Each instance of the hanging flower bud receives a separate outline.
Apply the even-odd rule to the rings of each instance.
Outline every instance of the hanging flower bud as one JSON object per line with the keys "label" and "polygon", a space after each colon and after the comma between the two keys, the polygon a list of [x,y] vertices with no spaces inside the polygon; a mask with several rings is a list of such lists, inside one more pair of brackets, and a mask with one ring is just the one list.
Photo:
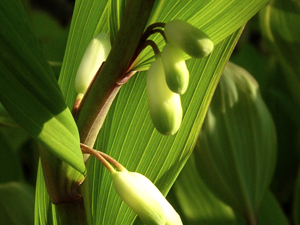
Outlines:
{"label": "hanging flower bud", "polygon": [[86,91],[97,72],[101,65],[106,59],[110,51],[111,47],[109,35],[105,33],[99,33],[96,37],[91,40],[85,52],[78,69],[75,80],[75,91],[79,94],[84,94]]}
{"label": "hanging flower bud", "polygon": [[187,22],[180,20],[174,20],[167,23],[164,30],[167,40],[172,44],[180,48],[190,56],[194,58],[200,58],[205,57],[213,51],[214,45],[208,35],[198,29]]}
{"label": "hanging flower bud", "polygon": [[165,73],[166,81],[168,86],[171,90],[172,91],[179,94],[184,94],[188,86],[189,78],[189,72],[186,66],[186,65],[185,61],[183,57],[183,53],[180,49],[169,43],[167,43],[164,47],[162,53],[161,52],[162,58],[162,60]]}
{"label": "hanging flower bud", "polygon": [[113,185],[114,185],[116,191],[121,198],[140,218],[145,224],[150,225],[178,225],[182,224],[180,217],[170,204],[152,182],[144,176],[138,173],[134,172],[130,172],[126,171],[116,171],[112,172]]}
{"label": "hanging flower bud", "polygon": [[156,60],[152,63],[148,71],[147,78],[147,88],[149,108],[151,118],[154,125],[159,132],[166,135],[171,135],[175,134],[178,130],[180,126],[182,118],[182,112],[180,96],[177,94],[171,91],[167,85],[164,72],[161,56],[158,56]]}

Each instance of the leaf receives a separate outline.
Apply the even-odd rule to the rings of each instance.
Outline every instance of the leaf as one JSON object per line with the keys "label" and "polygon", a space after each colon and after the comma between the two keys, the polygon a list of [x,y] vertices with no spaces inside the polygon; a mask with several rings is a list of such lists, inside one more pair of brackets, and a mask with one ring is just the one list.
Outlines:
{"label": "leaf", "polygon": [[[209,57],[202,60],[191,60],[187,62],[191,77],[190,85],[187,91],[182,97],[182,102],[184,114],[183,123],[177,134],[173,136],[164,136],[157,132],[151,122],[148,110],[146,90],[145,91],[146,81],[145,72],[140,73],[132,78],[121,90],[118,96],[114,101],[104,125],[100,132],[96,148],[107,153],[124,165],[128,170],[142,173],[157,185],[160,190],[165,194],[167,193],[190,154],[192,150],[205,113],[205,109],[208,105],[214,89],[227,58],[230,54],[240,31],[238,31],[217,46],[213,54]],[[91,204],[92,218],[94,224],[131,224],[136,216],[119,198],[113,189],[110,176],[101,164],[93,159],[88,160],[88,168],[90,172],[86,179],[84,192],[87,194],[85,201],[87,205]]]}
{"label": "leaf", "polygon": [[4,137],[0,134],[0,156],[1,154],[0,163],[0,183],[8,182],[13,181],[20,181],[23,177],[21,165],[20,161],[18,159],[17,155],[12,149],[7,142]]}
{"label": "leaf", "polygon": [[85,166],[83,162],[81,151],[79,147],[79,135],[74,121],[69,109],[67,108],[60,91],[57,82],[49,65],[44,58],[32,33],[28,20],[20,2],[15,0],[3,0],[0,4],[0,18],[1,22],[0,37],[0,46],[1,50],[0,57],[0,99],[3,105],[12,117],[18,123],[57,157],[66,162],[83,174],[85,173]]}
{"label": "leaf", "polygon": [[[106,120],[107,124],[103,127],[97,143],[98,148],[111,154],[132,170],[137,169],[156,182],[165,194],[175,179],[191,151],[211,96],[225,62],[229,56],[238,36],[230,36],[226,43],[222,40],[242,26],[267,1],[240,1],[236,0],[224,10],[219,8],[220,2],[214,0],[212,5],[209,1],[195,1],[191,2],[175,1],[160,1],[153,12],[152,22],[165,21],[174,18],[183,18],[193,15],[202,6],[206,4],[212,6],[211,11],[204,11],[207,19],[215,18],[214,23],[210,23],[209,30],[221,32],[214,34],[214,40],[220,44],[213,57],[196,62],[191,60],[189,65],[195,76],[191,83],[190,92],[184,95],[182,99],[184,110],[188,110],[181,129],[181,135],[166,138],[159,135],[153,128],[148,113],[144,79],[145,73],[141,73],[130,80],[121,90],[119,96],[111,108]],[[91,39],[100,32],[114,33],[110,29],[119,27],[109,22],[108,13],[109,1],[85,1],[85,5],[80,1],[76,1],[65,57],[59,79],[59,83],[68,106],[72,107],[76,97],[74,82],[76,72],[86,47]],[[91,204],[87,203],[87,207],[91,209],[92,217],[96,224],[120,222],[124,218],[122,224],[131,223],[135,215],[125,206],[119,200],[110,189],[111,185],[110,178],[99,164],[91,160],[90,174],[97,177],[93,179],[89,178],[85,182],[84,194],[89,197],[84,200],[91,201]],[[137,62],[139,69],[148,69],[154,53],[149,50],[150,54],[142,53]],[[204,22],[198,16],[191,19],[199,24]],[[183,4],[189,7],[186,11],[181,11]],[[152,174],[148,167],[156,168]],[[219,18],[215,19],[219,12],[222,12]],[[195,87],[198,94],[193,95]],[[162,16],[157,21],[156,15]],[[220,27],[224,29],[231,28],[224,32]],[[164,173],[170,168],[169,174]],[[172,9],[176,5],[176,12]],[[120,209],[120,214],[115,215]],[[218,26],[213,25],[218,22]],[[147,143],[151,137],[151,142]],[[159,168],[163,169],[159,173]],[[200,107],[202,111],[198,112]],[[225,16],[226,20],[221,17]],[[234,16],[235,20],[231,21]]]}
{"label": "leaf", "polygon": [[[221,1],[215,0],[193,1],[172,1],[162,0],[160,1],[156,1],[152,15],[150,18],[149,24],[157,22],[167,22],[176,18],[177,19],[185,20],[203,31],[211,38],[215,45],[217,44],[237,29],[242,26],[253,16],[254,16],[261,7],[269,1],[265,0],[258,1],[244,0]],[[140,55],[134,68],[143,70],[148,69],[153,55],[152,51],[149,47]],[[161,48],[164,43],[163,39],[158,35],[152,37],[153,39]]]}
{"label": "leaf", "polygon": [[[166,22],[176,18],[188,21],[208,34],[216,44],[220,42],[247,22],[268,0],[233,0],[229,3],[225,1],[212,0],[194,1],[161,0],[156,2],[149,23],[162,22]],[[76,2],[72,21],[64,60],[61,73],[59,79],[59,83],[68,106],[72,108],[76,98],[76,94],[74,88],[74,82],[76,73],[85,50],[90,40],[100,32],[115,34],[120,22],[124,9],[120,5],[124,6],[124,1],[102,1],[96,2],[89,0],[83,4],[79,1]],[[150,64],[153,60],[153,53],[151,49],[147,47],[140,55],[134,64],[135,69],[142,70],[148,69]],[[164,43],[160,35],[154,35],[152,38],[161,48]],[[111,12],[112,9],[117,9],[117,12]],[[115,15],[111,19],[109,15]]]}
{"label": "leaf", "polygon": [[41,47],[42,51],[44,54],[46,59],[51,62],[62,63],[63,58],[67,40],[68,34],[69,29],[61,26],[57,21],[48,14],[42,11],[32,10],[29,15],[30,22]]}
{"label": "leaf", "polygon": [[238,215],[235,214],[231,207],[225,204],[212,193],[205,185],[197,171],[194,157],[194,153],[192,155],[181,172],[178,178],[175,182],[171,190],[171,195],[172,193],[178,203],[181,212],[180,216],[184,219],[183,223],[185,224],[220,225],[218,224],[231,225],[237,225],[239,220],[237,219]]}
{"label": "leaf", "polygon": [[108,9],[109,27],[110,35],[112,44],[113,44],[120,26],[123,16],[123,12],[125,8],[125,0],[110,0],[109,3]]}
{"label": "leaf", "polygon": [[36,225],[49,225],[47,224],[56,225],[60,225],[59,217],[58,216],[55,205],[51,203],[47,192],[43,174],[42,169],[40,162],[39,162],[36,185],[35,202],[34,223]]}
{"label": "leaf", "polygon": [[[194,154],[192,154],[171,190],[171,197],[176,198],[174,201],[178,202],[181,212],[182,218],[185,218],[184,224],[201,224],[205,225],[222,224],[246,224],[246,221],[233,211],[230,206],[224,204],[221,200],[214,196],[212,192],[207,188],[202,180],[202,175],[197,172],[194,156]],[[275,197],[269,189],[264,197],[258,215],[258,224],[265,225],[288,225],[289,222]]]}
{"label": "leaf", "polygon": [[294,196],[293,209],[293,217],[295,225],[299,225],[300,223],[300,213],[299,215],[300,209],[300,170],[299,168],[298,175],[296,182],[294,195],[295,197]]}
{"label": "leaf", "polygon": [[290,224],[281,207],[279,203],[270,190],[266,193],[266,194],[261,206],[261,208],[258,214],[258,223],[264,225],[270,225],[268,224],[277,225],[288,225]]}
{"label": "leaf", "polygon": [[224,71],[209,108],[194,151],[197,163],[197,168],[205,183],[213,193],[252,223],[255,222],[258,211],[265,194],[269,186],[274,172],[276,160],[276,132],[274,124],[270,114],[260,94],[258,85],[252,76],[246,71],[240,67],[228,62]]}
{"label": "leaf", "polygon": [[0,102],[0,125],[15,127],[18,127],[18,124],[13,120],[5,109]]}
{"label": "leaf", "polygon": [[9,183],[0,184],[0,224],[4,224],[17,225],[21,224],[28,225],[33,225],[34,200],[33,189],[27,185],[22,183],[12,182],[7,182]]}
{"label": "leaf", "polygon": [[285,72],[285,80],[294,99],[298,107],[300,107],[300,96],[298,88],[299,87],[300,79],[299,75],[300,73],[299,59],[300,42],[299,38],[300,32],[300,5],[299,1],[294,1],[274,0],[269,2],[263,9],[259,14],[260,18],[261,29],[262,33],[270,51],[276,54],[276,56],[279,60]]}

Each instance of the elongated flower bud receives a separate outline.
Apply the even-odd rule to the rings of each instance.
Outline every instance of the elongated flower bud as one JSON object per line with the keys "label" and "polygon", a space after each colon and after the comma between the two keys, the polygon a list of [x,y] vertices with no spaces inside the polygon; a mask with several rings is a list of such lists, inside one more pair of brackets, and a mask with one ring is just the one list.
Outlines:
{"label": "elongated flower bud", "polygon": [[112,174],[113,183],[116,191],[121,198],[140,218],[145,224],[150,225],[160,225],[164,224],[169,225],[178,225],[182,224],[180,217],[170,204],[152,182],[144,176],[140,174],[135,172],[121,171],[121,172],[115,170]]}
{"label": "elongated flower bud", "polygon": [[104,33],[99,33],[96,37],[91,40],[85,52],[78,69],[75,80],[75,91],[79,94],[84,94],[86,91],[97,72],[101,65],[106,59],[110,51],[111,47],[110,39],[108,34]]}
{"label": "elongated flower bud", "polygon": [[214,45],[209,36],[200,30],[193,26],[187,22],[180,20],[174,20],[169,22],[165,25],[165,29],[164,29],[167,40],[172,44],[180,48],[190,56],[194,58],[200,58],[205,57],[213,51]]}
{"label": "elongated flower bud", "polygon": [[175,134],[178,130],[180,126],[182,118],[182,112],[180,96],[177,94],[171,91],[167,85],[164,72],[161,56],[159,56],[151,65],[148,71],[147,78],[147,88],[149,108],[151,118],[153,123],[157,130],[163,134],[167,135],[171,135]]}
{"label": "elongated flower bud", "polygon": [[188,86],[189,78],[189,72],[186,66],[186,65],[185,61],[183,57],[183,53],[180,49],[169,43],[167,43],[164,47],[162,53],[161,52],[164,70],[167,84],[171,91],[172,91],[179,94],[184,94]]}

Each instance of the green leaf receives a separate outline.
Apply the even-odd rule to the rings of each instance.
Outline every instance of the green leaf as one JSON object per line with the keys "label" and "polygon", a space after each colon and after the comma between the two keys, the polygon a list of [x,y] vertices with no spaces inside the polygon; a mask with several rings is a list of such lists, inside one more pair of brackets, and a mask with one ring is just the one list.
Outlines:
{"label": "green leaf", "polygon": [[203,180],[213,193],[246,218],[251,224],[255,222],[258,211],[265,194],[270,184],[275,167],[276,159],[276,133],[274,124],[270,114],[259,92],[258,85],[252,76],[246,71],[240,67],[232,63],[228,63],[225,69],[210,106],[198,139],[195,150],[198,171],[202,176]]}
{"label": "green leaf", "polygon": [[38,173],[37,171],[36,191],[35,195],[34,224],[37,225],[49,225],[47,224],[56,225],[60,225],[60,223],[56,209],[55,205],[52,204],[47,193],[46,187],[42,170],[41,164],[39,162]]}
{"label": "green leaf", "polygon": [[33,188],[25,184],[21,183],[11,182],[7,182],[9,183],[0,184],[0,224],[7,225],[5,224],[14,225],[18,225],[22,224],[27,225],[33,225],[34,199],[34,195]]}
{"label": "green leaf", "polygon": [[290,224],[281,207],[279,203],[270,190],[266,193],[260,209],[258,215],[258,224],[267,225],[271,224],[274,225],[288,225]]}
{"label": "green leaf", "polygon": [[18,127],[18,125],[11,117],[2,105],[0,102],[0,125],[15,127]]}
{"label": "green leaf", "polygon": [[298,107],[300,107],[300,96],[298,88],[300,83],[300,67],[298,57],[299,59],[300,43],[299,37],[300,35],[300,5],[299,1],[295,1],[291,0],[287,1],[283,0],[272,0],[263,9],[260,13],[260,17],[261,29],[263,35],[268,45],[269,50],[274,53],[279,60],[283,69],[284,69],[285,74],[284,78],[294,99]]}
{"label": "green leaf", "polygon": [[125,0],[110,0],[109,3],[108,10],[109,26],[110,36],[112,43],[113,44],[120,26],[122,20],[124,8],[125,8]]}
{"label": "green leaf", "polygon": [[[202,225],[234,224],[245,225],[246,221],[232,210],[230,206],[226,205],[211,192],[204,183],[202,179],[203,175],[198,173],[195,162],[194,153],[192,155],[179,176],[171,190],[170,194],[174,199],[173,201],[178,204],[182,218],[184,218],[184,224],[204,224]],[[258,213],[258,224],[265,225],[288,225],[289,223],[285,215],[278,202],[269,189],[265,195]]]}
{"label": "green leaf", "polygon": [[0,55],[0,99],[3,105],[12,117],[18,123],[57,157],[66,162],[83,174],[85,173],[85,166],[83,162],[81,151],[79,147],[79,135],[75,123],[71,114],[64,101],[54,75],[49,65],[44,58],[40,50],[37,42],[32,32],[28,19],[20,2],[16,0],[4,0],[0,2],[0,16],[1,26],[0,33],[0,46],[1,50]]}
{"label": "green leaf", "polygon": [[101,32],[107,33],[109,32],[108,23],[108,1],[93,1],[89,0],[84,2],[76,1],[68,39],[65,54],[61,71],[58,82],[61,89],[64,97],[69,108],[72,108],[77,95],[74,88],[75,77],[80,63],[84,53],[90,41]]}
{"label": "green leaf", "polygon": [[298,174],[297,181],[296,181],[294,197],[293,208],[293,217],[295,225],[300,225],[300,213],[299,215],[300,209],[300,170],[299,168]]}
{"label": "green leaf", "polygon": [[[229,3],[226,1],[210,0],[194,1],[161,0],[156,1],[149,23],[162,22],[166,22],[176,18],[188,21],[208,34],[216,44],[218,43],[246,23],[252,16],[256,14],[261,7],[269,0],[233,0]],[[86,0],[84,5],[79,1],[76,2],[63,64],[61,73],[59,79],[59,83],[68,106],[72,108],[76,97],[76,93],[74,89],[74,82],[76,73],[80,62],[86,48],[91,39],[96,36],[99,32],[104,32],[112,34],[112,40],[117,31],[124,9],[124,1],[120,0],[116,1],[99,1],[95,2],[90,0]],[[143,70],[148,69],[150,64],[153,60],[153,50],[147,47],[133,64],[134,69]],[[160,48],[165,43],[159,35],[152,37]],[[111,9],[117,9],[117,12],[112,12]],[[113,14],[113,19],[108,16]]]}
{"label": "green leaf", "polygon": [[178,203],[179,208],[181,212],[180,215],[184,219],[183,223],[191,225],[193,224],[212,225],[217,225],[221,224],[228,225],[237,225],[239,220],[237,219],[238,215],[235,214],[231,207],[224,203],[219,199],[209,190],[201,179],[201,174],[198,173],[195,163],[194,154],[192,155],[181,172],[178,178],[175,182],[173,188],[172,186],[171,192]]}
{"label": "green leaf", "polygon": [[[167,22],[176,18],[177,19],[185,20],[203,31],[211,38],[215,45],[217,44],[237,29],[242,26],[253,16],[257,13],[260,8],[268,2],[268,0],[253,1],[251,0],[233,0],[229,2],[227,1],[210,0],[194,1],[178,1],[161,0],[156,2],[152,15],[150,18],[149,24],[157,22]],[[153,55],[152,49],[148,48],[138,57],[138,61],[135,64],[135,68],[143,70],[148,69]],[[153,36],[153,40],[157,43],[159,47],[163,46],[164,42],[161,36],[157,35]]]}
{"label": "green leaf", "polygon": [[30,22],[41,47],[43,53],[46,59],[51,62],[62,63],[63,58],[69,30],[68,27],[63,27],[52,17],[48,14],[42,11],[36,10],[32,10],[29,15]]}
{"label": "green leaf", "polygon": [[[223,39],[242,26],[267,1],[244,1],[236,0],[231,4],[214,1],[174,1],[158,1],[152,16],[152,22],[168,21],[174,18],[187,19],[199,27],[203,24],[203,17],[197,13],[204,5],[208,6],[201,11],[209,23],[205,31],[210,31],[216,43],[220,43],[212,57],[198,61],[191,60],[189,66],[194,75],[191,79],[190,91],[183,96],[182,101],[186,116],[180,132],[175,136],[167,138],[162,136],[155,131],[148,114],[147,101],[145,89],[145,73],[140,73],[130,80],[121,90],[119,96],[112,107],[99,137],[97,147],[103,151],[110,153],[131,170],[137,170],[147,175],[151,180],[155,181],[165,194],[168,191],[186,160],[191,151],[206,110],[222,69],[232,49],[239,34],[235,34],[222,43]],[[59,83],[68,106],[72,107],[76,97],[74,86],[74,79],[81,59],[90,40],[100,32],[117,33],[109,29],[115,29],[119,26],[109,22],[108,13],[109,1],[85,1],[83,5],[82,1],[76,1],[67,47],[61,73],[59,79]],[[131,223],[135,216],[118,198],[111,188],[111,180],[108,174],[103,171],[103,167],[91,159],[90,176],[85,182],[86,188],[83,193],[88,196],[87,208],[91,210],[91,218],[96,224],[120,222],[123,218],[122,224]],[[152,61],[153,54],[150,50],[142,53],[135,64],[141,69],[147,69]],[[155,39],[160,46],[164,43],[160,37]],[[120,19],[120,14],[115,16]],[[169,170],[168,174],[164,173]],[[214,33],[217,29],[218,33]]]}
{"label": "green leaf", "polygon": [[0,135],[0,156],[1,154],[0,163],[0,183],[8,182],[13,181],[20,181],[23,177],[22,171],[21,164],[16,154],[9,145],[1,133]]}
{"label": "green leaf", "polygon": [[[231,52],[240,32],[238,31],[217,46],[214,52],[211,56],[201,60],[191,60],[187,62],[191,77],[190,85],[187,91],[182,97],[182,103],[184,114],[183,122],[177,134],[173,136],[165,136],[156,131],[151,121],[148,110],[147,97],[145,88],[146,84],[146,73],[144,72],[135,75],[121,90],[118,96],[114,101],[104,125],[100,132],[96,148],[107,153],[124,165],[128,170],[142,173],[157,185],[160,190],[165,194],[167,193],[190,154],[192,150],[205,114],[206,109],[225,63]],[[92,158],[88,162],[88,167],[90,172],[85,182],[85,187],[84,191],[87,196],[84,200],[90,207],[94,224],[131,224],[136,216],[120,199],[116,194],[112,186],[110,175],[100,163]]]}

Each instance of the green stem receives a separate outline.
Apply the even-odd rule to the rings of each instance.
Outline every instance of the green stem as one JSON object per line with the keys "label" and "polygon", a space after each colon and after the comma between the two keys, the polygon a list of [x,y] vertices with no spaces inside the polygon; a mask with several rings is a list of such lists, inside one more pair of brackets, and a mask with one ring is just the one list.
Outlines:
{"label": "green stem", "polygon": [[88,154],[90,154],[97,158],[107,169],[110,173],[116,172],[115,171],[115,170],[108,162],[100,153],[100,152],[95,150],[88,146],[83,144],[80,144],[81,149],[83,153]]}
{"label": "green stem", "polygon": [[66,225],[87,225],[87,222],[86,213],[84,205],[83,198],[81,198],[74,201],[66,202],[58,204],[56,204],[57,210],[58,208],[58,213],[60,218],[61,224]]}
{"label": "green stem", "polygon": [[91,87],[85,95],[78,111],[77,124],[80,134],[81,142],[89,146],[93,146],[109,109],[114,99],[120,88],[119,82],[123,79],[126,74],[139,43],[151,12],[155,0],[128,0],[120,28],[110,53],[103,67],[95,79]]}

